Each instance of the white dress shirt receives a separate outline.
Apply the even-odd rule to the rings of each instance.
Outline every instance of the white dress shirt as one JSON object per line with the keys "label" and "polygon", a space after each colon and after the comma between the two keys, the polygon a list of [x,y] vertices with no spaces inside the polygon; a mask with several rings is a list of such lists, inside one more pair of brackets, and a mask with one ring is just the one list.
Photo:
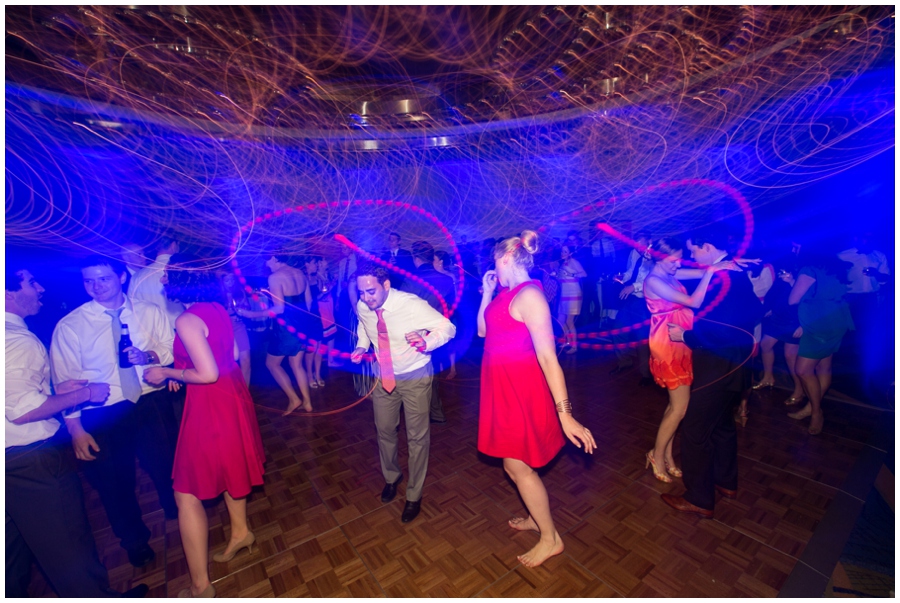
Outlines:
{"label": "white dress shirt", "polygon": [[46,349],[37,337],[31,333],[23,319],[18,315],[6,312],[5,331],[5,374],[6,420],[5,447],[24,446],[48,439],[56,433],[60,426],[59,421],[53,418],[16,425],[12,421],[41,406],[52,393],[50,387],[50,365]]}
{"label": "white dress shirt", "polygon": [[848,271],[849,288],[848,293],[866,293],[877,292],[880,288],[880,284],[875,277],[870,277],[862,273],[865,268],[875,268],[879,272],[886,275],[890,274],[886,257],[883,253],[875,250],[867,254],[860,254],[856,248],[851,248],[838,254],[838,258],[844,261],[852,263],[852,267]]}
{"label": "white dress shirt", "polygon": [[155,304],[164,310],[173,332],[176,318],[185,310],[183,304],[168,300],[166,296],[164,286],[160,281],[171,258],[170,254],[161,254],[149,265],[141,269],[135,273],[129,286],[128,296],[133,300],[148,302]]}
{"label": "white dress shirt", "polygon": [[[103,405],[89,406],[85,411],[112,405],[125,400],[120,381],[118,366],[118,350],[114,345],[111,316],[106,313],[107,308],[92,300],[77,308],[60,320],[53,333],[50,351],[52,373],[55,384],[72,379],[85,379],[91,382],[109,383],[111,395]],[[145,352],[154,351],[164,366],[173,362],[174,333],[169,326],[168,320],[156,304],[130,300],[126,297],[119,321],[128,326],[133,346]],[[135,370],[142,388],[141,395],[162,389],[165,385],[157,387],[142,381],[143,368],[159,365],[143,365],[130,368]],[[75,411],[66,417],[80,417],[80,411]]]}
{"label": "white dress shirt", "polygon": [[[390,341],[391,359],[395,376],[403,375],[421,368],[430,362],[430,352],[446,343],[456,335],[456,328],[448,319],[434,309],[424,300],[415,295],[395,289],[390,289],[382,306],[384,319]],[[367,350],[371,343],[378,351],[377,315],[361,299],[357,305],[359,316],[359,323],[357,331],[359,339],[357,346]],[[406,333],[422,330],[430,331],[424,337],[426,344],[426,352],[420,352],[406,341]]]}
{"label": "white dress shirt", "polygon": [[[643,283],[645,279],[649,274],[653,266],[653,260],[643,256],[643,261],[640,266],[637,277],[632,284],[634,288],[633,295],[638,298],[643,298]],[[634,269],[639,259],[643,255],[636,249],[632,249],[629,255],[627,263],[627,267],[622,279],[623,283],[627,283],[632,277]]]}

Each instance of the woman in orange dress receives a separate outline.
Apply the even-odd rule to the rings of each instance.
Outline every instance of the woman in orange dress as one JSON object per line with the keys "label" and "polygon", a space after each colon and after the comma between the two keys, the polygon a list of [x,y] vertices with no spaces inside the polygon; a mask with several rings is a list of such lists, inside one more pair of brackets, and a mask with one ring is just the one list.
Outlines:
{"label": "woman in orange dress", "polygon": [[693,326],[693,308],[699,308],[704,300],[712,275],[722,269],[741,270],[736,264],[730,261],[720,262],[701,271],[690,270],[690,276],[703,274],[693,294],[688,295],[685,287],[677,280],[676,273],[680,270],[684,244],[678,239],[666,237],[659,240],[656,246],[659,255],[665,254],[664,259],[657,260],[643,284],[644,295],[651,317],[649,342],[650,352],[650,370],[657,384],[669,391],[669,401],[659,428],[654,448],[646,453],[646,467],[652,466],[656,479],[668,483],[672,481],[670,476],[681,477],[682,471],[675,465],[672,453],[672,445],[675,433],[687,409],[693,375],[690,349],[682,342],[674,342],[669,339],[667,324],[675,324],[689,331]]}

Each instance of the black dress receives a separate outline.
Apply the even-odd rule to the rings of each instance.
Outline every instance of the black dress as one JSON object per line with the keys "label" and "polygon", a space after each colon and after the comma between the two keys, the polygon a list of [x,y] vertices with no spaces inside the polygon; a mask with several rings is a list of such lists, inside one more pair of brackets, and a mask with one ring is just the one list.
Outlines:
{"label": "black dress", "polygon": [[[305,349],[310,339],[317,343],[322,340],[322,324],[317,312],[311,312],[307,306],[304,294],[284,296],[284,312],[274,320],[267,350],[270,355],[277,356],[294,356]],[[306,335],[305,339],[297,334]],[[283,326],[278,319],[284,321]],[[293,327],[293,333],[289,327]]]}
{"label": "black dress", "polygon": [[799,345],[800,339],[793,337],[794,331],[800,326],[797,307],[788,304],[788,300],[792,287],[779,279],[765,297],[764,307],[766,312],[771,311],[771,315],[763,318],[763,334],[772,337],[781,342],[791,344]]}

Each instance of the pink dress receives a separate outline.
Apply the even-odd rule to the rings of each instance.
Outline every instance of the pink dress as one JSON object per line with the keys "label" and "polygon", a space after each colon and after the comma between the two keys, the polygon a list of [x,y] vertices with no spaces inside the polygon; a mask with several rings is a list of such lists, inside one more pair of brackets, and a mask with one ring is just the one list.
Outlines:
{"label": "pink dress", "polygon": [[[234,336],[231,321],[226,311],[219,303],[194,303],[185,311],[199,317],[207,326],[209,333],[207,340],[214,356],[219,370],[219,380],[210,384],[187,384],[187,396],[176,449],[173,471],[174,491],[192,494],[202,501],[215,498],[226,490],[233,498],[241,498],[249,494],[252,487],[263,483],[264,452],[253,402],[239,367],[233,357]],[[179,370],[194,368],[180,337],[176,336],[174,346],[175,369]]]}
{"label": "pink dress", "polygon": [[519,459],[531,467],[542,467],[555,457],[565,442],[555,405],[546,379],[538,362],[530,334],[525,324],[514,319],[509,312],[510,303],[524,286],[531,284],[540,287],[539,281],[527,281],[514,288],[501,291],[485,310],[486,336],[482,366],[479,427],[477,448],[480,452],[494,457]]}
{"label": "pink dress", "polygon": [[[693,329],[693,313],[691,309],[680,304],[661,299],[651,299],[645,296],[646,303],[651,316],[649,343],[650,353],[650,370],[657,384],[668,389],[675,389],[682,385],[691,385],[693,377],[691,350],[682,342],[674,342],[670,340],[667,324],[674,323],[687,330]],[[687,296],[687,291],[681,283],[676,281],[679,290]]]}

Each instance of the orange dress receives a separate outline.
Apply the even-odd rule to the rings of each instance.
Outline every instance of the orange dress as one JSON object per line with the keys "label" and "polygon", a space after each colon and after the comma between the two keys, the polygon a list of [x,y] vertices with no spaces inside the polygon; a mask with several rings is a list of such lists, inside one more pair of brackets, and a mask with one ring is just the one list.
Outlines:
{"label": "orange dress", "polygon": [[[657,384],[668,389],[675,389],[682,385],[691,385],[693,378],[691,349],[682,342],[670,341],[667,325],[669,323],[677,324],[686,330],[693,329],[693,310],[681,304],[661,299],[651,299],[645,296],[646,303],[651,316],[649,343],[650,353],[650,370]],[[677,281],[678,289],[687,296],[687,291],[681,283]]]}

